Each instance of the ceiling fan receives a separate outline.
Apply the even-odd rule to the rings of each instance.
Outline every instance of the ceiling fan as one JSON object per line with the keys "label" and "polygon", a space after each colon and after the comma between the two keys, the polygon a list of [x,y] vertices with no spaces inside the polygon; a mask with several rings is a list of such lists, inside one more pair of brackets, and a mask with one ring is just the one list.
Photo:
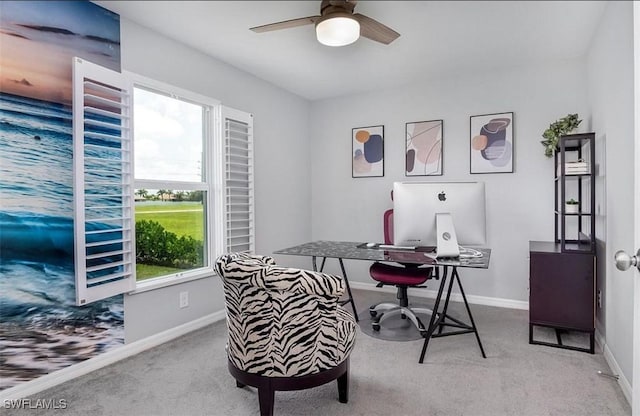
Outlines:
{"label": "ceiling fan", "polygon": [[361,36],[388,45],[401,35],[396,31],[373,19],[364,15],[353,12],[358,0],[321,0],[320,15],[300,18],[278,22],[250,28],[254,32],[259,33],[296,27],[311,24],[315,24],[317,38],[319,42],[329,46],[343,46],[353,43]]}

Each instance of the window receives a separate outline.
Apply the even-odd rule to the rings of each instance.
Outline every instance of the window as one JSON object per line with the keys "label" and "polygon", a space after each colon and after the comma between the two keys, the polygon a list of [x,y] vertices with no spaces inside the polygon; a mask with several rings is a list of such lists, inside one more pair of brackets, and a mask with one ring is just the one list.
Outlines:
{"label": "window", "polygon": [[211,260],[208,255],[210,243],[208,226],[213,223],[209,216],[209,196],[213,194],[213,180],[208,171],[213,158],[209,151],[213,140],[209,120],[212,115],[214,103],[191,101],[175,94],[171,88],[153,89],[135,85],[133,103],[135,195],[136,275],[138,281],[163,276],[182,276],[201,269],[210,270]]}
{"label": "window", "polygon": [[213,274],[213,262],[217,255],[229,251],[254,251],[253,146],[253,124],[251,114],[225,107],[215,100],[159,82],[132,74],[123,75],[76,58],[74,64],[74,179],[77,304],[82,304],[137,289],[156,287]]}

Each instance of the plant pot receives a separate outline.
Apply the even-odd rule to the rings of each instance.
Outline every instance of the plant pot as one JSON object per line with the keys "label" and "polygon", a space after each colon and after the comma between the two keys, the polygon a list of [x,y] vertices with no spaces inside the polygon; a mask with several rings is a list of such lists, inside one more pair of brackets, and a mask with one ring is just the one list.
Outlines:
{"label": "plant pot", "polygon": [[574,214],[578,213],[579,204],[565,204],[565,213],[570,214]]}

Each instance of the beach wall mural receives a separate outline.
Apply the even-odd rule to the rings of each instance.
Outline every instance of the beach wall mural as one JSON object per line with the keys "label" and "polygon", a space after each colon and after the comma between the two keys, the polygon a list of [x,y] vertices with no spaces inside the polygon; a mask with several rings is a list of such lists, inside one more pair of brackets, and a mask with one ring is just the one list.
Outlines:
{"label": "beach wall mural", "polygon": [[72,158],[72,57],[77,56],[120,72],[120,24],[118,15],[87,1],[1,1],[0,6],[0,138],[0,390],[9,388],[103,353],[124,343],[123,297],[118,296],[82,307],[75,307]]}

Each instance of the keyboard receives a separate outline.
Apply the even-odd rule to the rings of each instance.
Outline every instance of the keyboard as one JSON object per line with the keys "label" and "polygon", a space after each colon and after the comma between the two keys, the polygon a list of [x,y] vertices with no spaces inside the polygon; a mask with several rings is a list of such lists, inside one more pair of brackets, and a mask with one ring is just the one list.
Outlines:
{"label": "keyboard", "polygon": [[377,247],[383,249],[388,249],[407,250],[416,250],[417,247],[413,246],[403,246],[395,245],[381,244]]}

